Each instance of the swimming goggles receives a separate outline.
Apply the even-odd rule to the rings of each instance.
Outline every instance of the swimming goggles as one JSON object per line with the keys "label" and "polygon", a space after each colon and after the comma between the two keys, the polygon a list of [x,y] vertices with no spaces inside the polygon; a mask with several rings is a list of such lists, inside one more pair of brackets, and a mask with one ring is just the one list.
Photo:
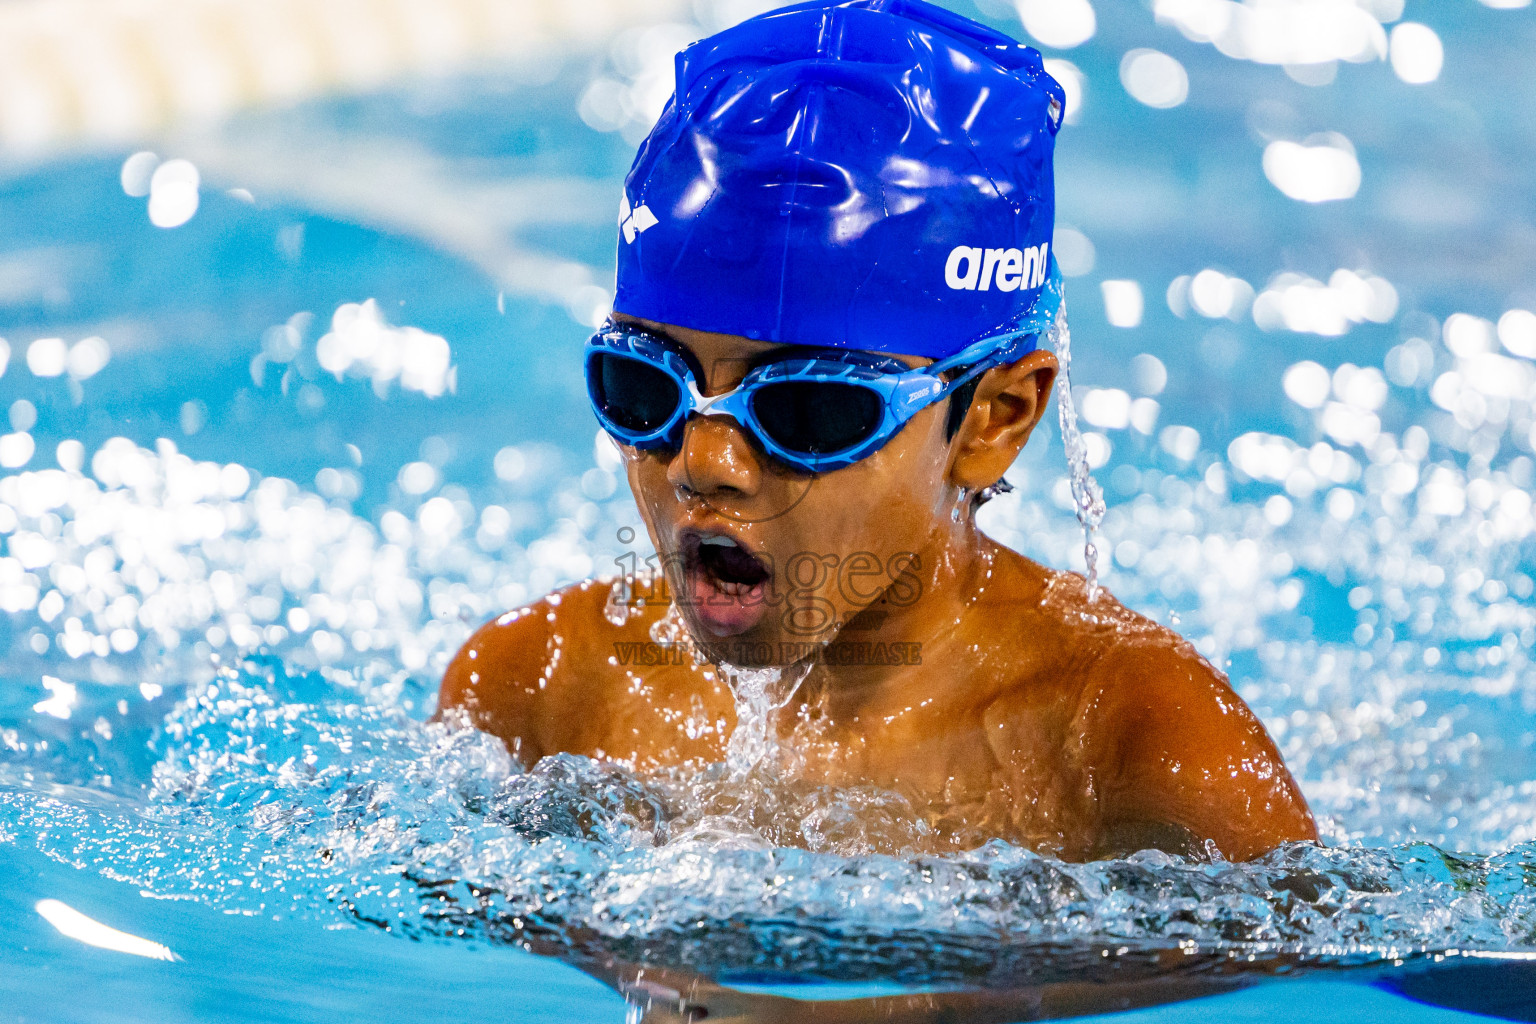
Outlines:
{"label": "swimming goggles", "polygon": [[[1062,291],[1054,261],[1047,286],[1028,312],[1007,331],[976,341],[955,354],[924,367],[910,368],[894,358],[861,351],[832,349],[796,352],[751,369],[736,388],[712,397],[702,395],[691,359],[675,342],[636,326],[608,321],[588,340],[585,356],[587,390],[594,411],[603,428],[619,443],[641,449],[679,449],[689,415],[732,417],[771,456],[795,470],[820,474],[853,464],[880,449],[916,414],[994,366],[1016,360],[1037,347],[1039,335],[1054,322]],[[958,369],[962,371],[946,381],[945,373]]]}

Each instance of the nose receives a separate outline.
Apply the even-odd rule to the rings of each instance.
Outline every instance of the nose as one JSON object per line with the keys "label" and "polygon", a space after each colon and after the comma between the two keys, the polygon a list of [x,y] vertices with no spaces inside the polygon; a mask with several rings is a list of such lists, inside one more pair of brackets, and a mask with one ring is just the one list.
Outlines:
{"label": "nose", "polygon": [[668,467],[667,479],[675,488],[705,497],[726,496],[749,498],[757,494],[761,483],[762,468],[757,454],[737,423],[729,417],[695,415],[686,423],[681,446]]}

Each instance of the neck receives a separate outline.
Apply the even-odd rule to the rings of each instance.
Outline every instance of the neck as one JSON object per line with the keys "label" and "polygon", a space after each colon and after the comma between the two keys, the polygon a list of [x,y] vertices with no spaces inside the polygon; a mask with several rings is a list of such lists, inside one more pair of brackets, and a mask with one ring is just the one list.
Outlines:
{"label": "neck", "polygon": [[958,522],[936,531],[908,568],[906,578],[892,583],[880,597],[848,622],[818,658],[803,691],[806,701],[822,696],[864,703],[914,675],[913,665],[932,664],[953,638],[966,634],[965,624],[988,586],[999,546],[978,531],[970,515],[962,515]]}

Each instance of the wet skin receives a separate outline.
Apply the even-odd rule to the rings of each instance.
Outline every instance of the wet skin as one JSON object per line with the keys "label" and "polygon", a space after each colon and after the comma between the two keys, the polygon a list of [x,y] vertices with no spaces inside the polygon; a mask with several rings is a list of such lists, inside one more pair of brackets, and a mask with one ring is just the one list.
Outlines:
{"label": "wet skin", "polygon": [[[875,784],[903,793],[930,826],[934,849],[971,848],[995,836],[1069,859],[1091,859],[1149,847],[1247,860],[1288,841],[1317,839],[1310,811],[1269,736],[1221,675],[1181,638],[1101,594],[1090,603],[1081,577],[1047,569],[990,540],[974,526],[974,496],[1011,466],[1044,411],[1056,368],[1053,356],[1041,351],[986,374],[954,439],[945,438],[946,402],[927,407],[883,448],[859,463],[818,477],[792,472],[773,461],[729,418],[694,416],[677,451],[623,451],[628,479],[661,562],[659,578],[637,586],[628,621],[614,626],[603,613],[611,582],[587,581],[490,622],[467,642],[445,673],[439,708],[463,708],[477,726],[502,738],[527,766],[557,751],[610,759],[642,772],[718,763],[735,724],[734,701],[717,668],[655,657],[650,629],[674,599],[705,661],[771,665],[810,657],[810,672],[774,724],[799,776],[813,782]],[[730,390],[754,364],[780,346],[642,321],[693,353],[705,395]]]}

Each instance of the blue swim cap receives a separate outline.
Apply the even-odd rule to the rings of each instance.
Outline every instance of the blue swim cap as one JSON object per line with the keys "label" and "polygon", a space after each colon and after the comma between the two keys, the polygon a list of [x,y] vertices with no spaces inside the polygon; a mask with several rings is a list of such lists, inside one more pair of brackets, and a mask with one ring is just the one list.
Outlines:
{"label": "blue swim cap", "polygon": [[632,163],[621,208],[615,310],[650,320],[767,341],[943,357],[987,336],[1015,328],[1045,288],[1054,218],[1053,148],[1066,100],[1061,86],[1044,72],[1039,52],[985,26],[919,0],[818,0],[761,15],[687,47],[676,59],[676,91]]}

